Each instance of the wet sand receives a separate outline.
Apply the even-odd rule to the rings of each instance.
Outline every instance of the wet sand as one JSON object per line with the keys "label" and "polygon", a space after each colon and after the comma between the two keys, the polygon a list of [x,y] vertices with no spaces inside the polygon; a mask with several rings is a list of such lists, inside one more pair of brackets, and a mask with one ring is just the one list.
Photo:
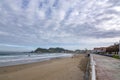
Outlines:
{"label": "wet sand", "polygon": [[[85,58],[85,55],[81,54],[82,55],[78,55],[71,58],[66,58],[54,59],[47,61],[40,62],[27,64],[19,65],[4,67],[0,67],[0,80],[83,80],[84,78],[84,71],[83,71],[85,67],[86,66],[82,66],[85,64],[81,64],[84,63],[83,58]],[[82,63],[81,62],[82,60]]]}

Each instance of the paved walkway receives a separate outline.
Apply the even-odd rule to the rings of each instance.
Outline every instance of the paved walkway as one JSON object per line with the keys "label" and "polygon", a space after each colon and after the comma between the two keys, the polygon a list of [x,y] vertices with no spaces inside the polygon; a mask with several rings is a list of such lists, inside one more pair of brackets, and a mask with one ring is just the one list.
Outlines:
{"label": "paved walkway", "polygon": [[105,56],[97,55],[94,54],[93,57],[94,61],[95,59],[96,65],[96,70],[97,80],[120,80],[120,60]]}

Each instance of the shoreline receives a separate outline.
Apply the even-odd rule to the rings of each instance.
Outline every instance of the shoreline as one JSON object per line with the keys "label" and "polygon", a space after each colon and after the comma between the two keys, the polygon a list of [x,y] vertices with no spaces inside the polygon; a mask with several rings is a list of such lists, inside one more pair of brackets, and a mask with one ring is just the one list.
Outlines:
{"label": "shoreline", "polygon": [[[51,63],[53,61],[61,59],[72,58],[70,57],[55,57],[57,58],[52,58],[50,59],[37,62],[33,62],[29,63],[19,64],[6,66],[0,66],[0,74],[3,74],[17,71],[22,70],[27,68],[31,68],[31,67],[44,64]],[[74,56],[74,55],[73,54],[73,56]]]}
{"label": "shoreline", "polygon": [[[60,56],[59,54],[56,54],[55,55],[53,54],[48,56],[48,54],[41,55],[41,54],[40,55],[38,54],[38,55],[31,55],[30,57],[29,55],[25,55],[22,57],[22,55],[20,57],[22,57],[22,58],[19,58],[18,59],[16,57],[18,57],[18,56],[15,56],[13,55],[14,57],[13,57],[14,59],[10,59],[10,60],[4,60],[4,58],[2,60],[0,60],[0,67],[5,67],[5,66],[14,66],[14,65],[30,64],[30,63],[43,62],[44,61],[50,60],[55,58],[65,58],[65,57],[72,57],[73,56],[73,54],[68,54],[66,55],[66,54],[61,54]],[[9,59],[9,57],[4,56],[4,57]],[[0,56],[1,58],[2,56]],[[14,57],[15,57],[15,58]]]}
{"label": "shoreline", "polygon": [[84,76],[84,74],[83,70],[81,70],[80,66],[83,65],[79,63],[82,61],[83,62],[82,58],[84,58],[84,55],[82,54],[78,55],[74,55],[73,57],[62,58],[58,58],[52,59],[45,61],[32,63],[26,64],[15,65],[13,66],[0,67],[0,80],[83,80]]}

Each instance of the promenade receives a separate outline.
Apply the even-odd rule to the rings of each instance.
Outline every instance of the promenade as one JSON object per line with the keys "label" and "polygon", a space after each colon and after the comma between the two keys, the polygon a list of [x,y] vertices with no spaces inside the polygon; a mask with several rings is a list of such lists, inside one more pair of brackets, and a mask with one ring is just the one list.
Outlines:
{"label": "promenade", "polygon": [[95,65],[96,68],[96,72],[97,80],[120,80],[120,60],[105,56],[99,55],[97,55],[93,54],[93,58],[96,63],[96,67]]}

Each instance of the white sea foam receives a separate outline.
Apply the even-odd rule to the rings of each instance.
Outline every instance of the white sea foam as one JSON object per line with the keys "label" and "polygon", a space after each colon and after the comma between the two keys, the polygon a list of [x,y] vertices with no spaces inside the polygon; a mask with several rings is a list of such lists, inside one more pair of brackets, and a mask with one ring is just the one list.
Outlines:
{"label": "white sea foam", "polygon": [[7,66],[21,64],[29,63],[42,61],[47,60],[54,58],[65,57],[70,57],[74,54],[57,53],[47,53],[45,54],[28,54],[14,55],[0,55],[0,66]]}

